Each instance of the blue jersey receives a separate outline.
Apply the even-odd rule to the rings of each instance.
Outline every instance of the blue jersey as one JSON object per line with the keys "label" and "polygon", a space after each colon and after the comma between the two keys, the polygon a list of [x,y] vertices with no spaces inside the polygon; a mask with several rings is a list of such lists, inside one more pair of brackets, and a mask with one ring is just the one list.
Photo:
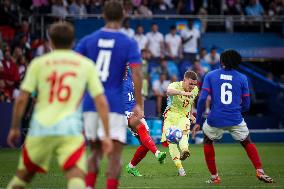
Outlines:
{"label": "blue jersey", "polygon": [[132,111],[136,104],[134,96],[134,87],[130,73],[128,73],[126,78],[123,83],[123,91],[125,107],[125,112],[132,112]]}
{"label": "blue jersey", "polygon": [[[75,49],[76,51],[89,58],[93,60],[96,64],[97,69],[101,80],[105,89],[105,94],[107,98],[110,108],[110,112],[115,112],[120,114],[124,114],[123,82],[123,78],[125,74],[126,66],[128,62],[130,66],[134,64],[141,64],[141,58],[136,41],[129,38],[124,34],[116,30],[103,28],[83,38],[78,44]],[[84,97],[83,104],[83,111],[96,111],[95,104],[94,106],[93,101],[87,92]]]}
{"label": "blue jersey", "polygon": [[208,91],[211,96],[211,110],[207,118],[207,122],[210,126],[217,127],[222,127],[239,125],[243,120],[243,118],[241,114],[242,110],[242,101],[243,97],[248,97],[249,93],[248,82],[246,76],[235,70],[218,69],[208,73],[205,77],[203,84],[202,89]]}

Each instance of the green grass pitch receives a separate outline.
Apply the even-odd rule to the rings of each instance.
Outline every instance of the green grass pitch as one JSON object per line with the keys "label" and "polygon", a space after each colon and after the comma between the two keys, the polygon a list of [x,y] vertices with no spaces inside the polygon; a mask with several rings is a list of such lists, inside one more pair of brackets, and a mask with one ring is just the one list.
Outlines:
{"label": "green grass pitch", "polygon": [[[175,189],[188,188],[284,188],[284,144],[263,144],[259,143],[257,145],[266,173],[273,177],[276,183],[270,184],[266,184],[261,182],[256,179],[254,170],[243,148],[238,144],[216,144],[215,148],[217,167],[222,180],[221,185],[209,185],[204,183],[209,176],[204,160],[202,145],[191,145],[191,157],[182,163],[187,173],[187,177],[178,177],[176,169],[169,156],[168,149],[160,146],[160,150],[167,151],[167,159],[166,164],[160,165],[150,152],[138,167],[143,177],[133,177],[125,172],[125,166],[131,158],[136,148],[135,146],[126,146],[122,156],[124,160],[120,184],[120,188],[148,189],[169,188]],[[28,188],[52,188],[56,189],[61,188],[65,188],[66,182],[62,174],[57,167],[57,162],[53,160],[48,174],[44,175],[37,175]],[[19,150],[1,149],[0,152],[0,188],[5,188],[7,183],[14,173],[18,162]],[[105,188],[105,178],[104,173],[106,161],[102,161],[103,164],[99,178],[98,177],[96,188],[99,189]]]}

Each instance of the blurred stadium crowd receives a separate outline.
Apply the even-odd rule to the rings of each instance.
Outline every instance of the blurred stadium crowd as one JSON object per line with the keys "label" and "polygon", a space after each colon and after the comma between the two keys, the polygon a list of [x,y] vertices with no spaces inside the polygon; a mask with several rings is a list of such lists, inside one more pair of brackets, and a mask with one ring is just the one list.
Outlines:
{"label": "blurred stadium crowd", "polygon": [[[283,15],[283,0],[120,0],[123,4],[126,14],[131,15],[138,15],[151,16],[157,14],[177,14],[184,15],[201,14],[218,15],[222,14],[237,15],[242,15],[242,14],[255,16],[260,15]],[[103,5],[108,0],[22,0],[18,1],[14,0],[2,0],[1,10],[1,14],[5,13],[11,17],[9,20],[10,24],[16,24],[11,20],[17,21],[17,18],[19,11],[30,13],[36,12],[43,13],[49,13],[60,16],[64,16],[68,14],[78,14],[82,15],[87,14],[101,14]]]}
{"label": "blurred stadium crowd", "polygon": [[[220,55],[217,48],[213,46],[209,49],[202,47],[200,41],[201,35],[201,31],[193,27],[193,21],[189,19],[187,28],[178,33],[176,26],[171,26],[166,35],[159,31],[159,24],[153,23],[150,31],[145,32],[143,26],[139,25],[135,28],[131,28],[128,19],[125,19],[121,31],[138,42],[143,61],[143,72],[144,76],[143,87],[143,95],[148,98],[152,98],[156,99],[157,105],[157,115],[160,116],[166,104],[166,96],[165,92],[170,82],[181,79],[184,72],[188,69],[195,71],[198,75],[200,83],[208,71],[214,70],[220,66]],[[107,1],[101,0],[35,0],[16,1],[10,0],[2,0],[0,8],[0,51],[0,102],[11,102],[18,94],[19,85],[24,76],[28,64],[35,57],[51,51],[47,38],[41,39],[37,32],[31,32],[31,25],[29,17],[36,14],[51,14],[60,17],[64,17],[69,14],[83,15],[92,14],[101,14],[103,5]],[[194,0],[122,0],[125,11],[128,15],[142,15],[148,17],[155,15],[167,14],[190,15],[250,15],[257,16],[266,15],[270,16],[277,15],[284,15],[284,0]],[[284,75],[280,75],[279,85],[284,87]],[[270,71],[266,77],[273,80],[274,76]]]}

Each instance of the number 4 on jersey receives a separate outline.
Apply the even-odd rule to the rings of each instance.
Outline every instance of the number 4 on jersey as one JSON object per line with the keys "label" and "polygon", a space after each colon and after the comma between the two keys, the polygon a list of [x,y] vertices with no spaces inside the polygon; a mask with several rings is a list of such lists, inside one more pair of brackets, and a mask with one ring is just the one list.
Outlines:
{"label": "number 4 on jersey", "polygon": [[97,58],[96,65],[98,72],[100,78],[102,82],[105,82],[107,79],[109,75],[109,69],[111,58],[111,54],[113,53],[109,50],[100,50]]}

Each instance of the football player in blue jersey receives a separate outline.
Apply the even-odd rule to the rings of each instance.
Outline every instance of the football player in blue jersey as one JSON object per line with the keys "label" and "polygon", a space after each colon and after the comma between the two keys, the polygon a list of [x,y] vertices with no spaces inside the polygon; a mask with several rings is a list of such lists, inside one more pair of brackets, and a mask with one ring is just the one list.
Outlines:
{"label": "football player in blue jersey", "polygon": [[130,71],[127,68],[124,82],[124,86],[123,90],[124,94],[125,110],[125,114],[128,121],[129,128],[134,136],[138,139],[141,144],[137,149],[132,159],[126,167],[126,171],[134,176],[142,176],[136,167],[139,162],[147,155],[148,151],[151,151],[156,157],[161,164],[163,164],[166,157],[166,153],[164,152],[160,152],[149,134],[149,129],[147,123],[144,118],[140,118],[134,115],[132,111],[136,104],[136,102],[134,96],[134,88]]}
{"label": "football player in blue jersey", "polygon": [[[127,125],[124,113],[123,82],[126,67],[128,62],[133,75],[132,76],[135,88],[134,91],[136,103],[132,111],[136,117],[142,118],[142,114],[141,110],[142,102],[141,88],[142,84],[141,56],[136,42],[120,32],[121,24],[123,17],[123,8],[120,2],[114,1],[108,1],[103,8],[103,16],[106,23],[104,27],[99,30],[88,35],[81,39],[74,50],[91,59],[95,62],[100,78],[105,89],[105,94],[109,103],[110,111],[109,123],[110,127],[109,134],[113,142],[113,149],[108,158],[108,165],[106,173],[107,177],[107,188],[115,189],[118,188],[121,168],[121,155],[126,138]],[[90,96],[87,92],[84,97],[83,106],[86,137],[90,144],[92,152],[88,159],[88,173],[86,179],[86,186],[93,189],[99,169],[99,163],[102,157],[102,153],[101,142],[105,135],[103,129],[101,122],[99,119],[96,107],[91,100]]]}
{"label": "football player in blue jersey", "polygon": [[211,174],[211,178],[206,182],[216,184],[221,182],[220,176],[218,174],[215,162],[215,155],[213,141],[216,140],[221,139],[224,131],[229,131],[232,136],[235,140],[239,141],[246,151],[248,156],[250,159],[256,170],[256,175],[258,179],[267,183],[272,183],[273,179],[264,173],[259,155],[255,145],[252,142],[249,135],[249,131],[247,125],[242,116],[242,112],[248,111],[250,104],[250,98],[247,77],[236,70],[241,62],[241,56],[236,50],[226,50],[221,55],[221,60],[222,68],[209,72],[205,77],[202,87],[201,95],[200,95],[197,106],[197,117],[196,124],[192,131],[192,137],[194,138],[197,130],[199,130],[207,96],[211,94],[211,111],[208,116],[203,125],[204,141],[204,153],[207,166]]}

